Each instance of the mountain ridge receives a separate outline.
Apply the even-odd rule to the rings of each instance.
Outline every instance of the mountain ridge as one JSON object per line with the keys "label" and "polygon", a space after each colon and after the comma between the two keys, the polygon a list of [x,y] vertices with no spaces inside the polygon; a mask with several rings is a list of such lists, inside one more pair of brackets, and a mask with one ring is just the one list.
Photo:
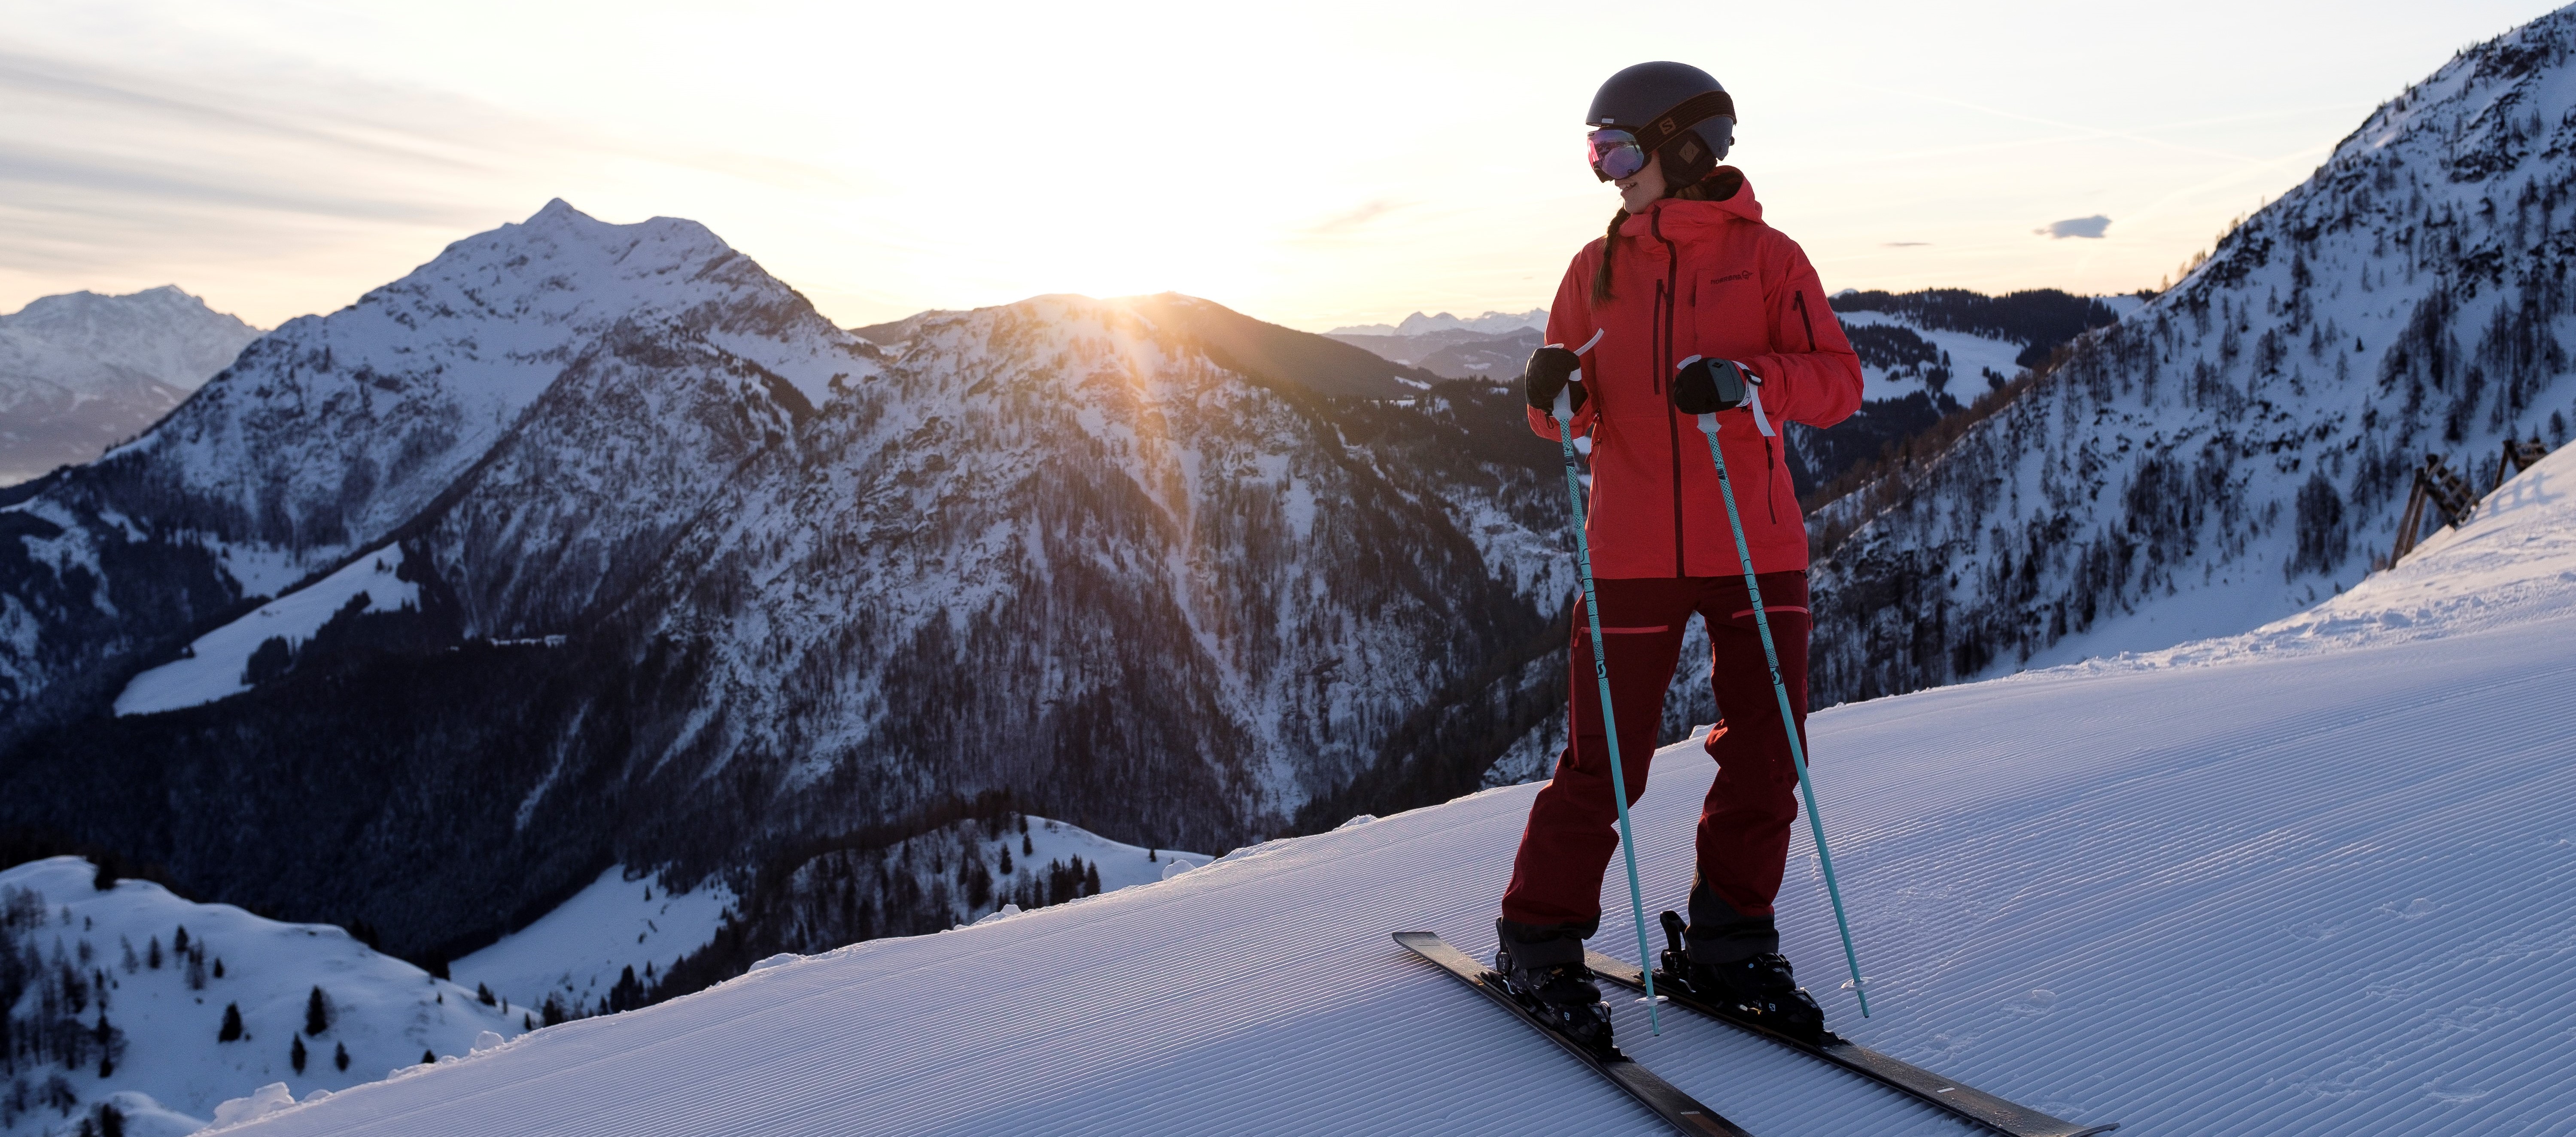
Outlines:
{"label": "mountain ridge", "polygon": [[27,480],[64,465],[88,462],[111,445],[136,435],[179,404],[261,332],[171,285],[118,296],[83,291],[37,298],[15,313],[0,315],[0,482]]}
{"label": "mountain ridge", "polygon": [[1969,678],[2243,630],[2355,584],[2392,540],[2408,478],[2428,450],[2485,469],[2506,437],[2565,442],[2565,323],[2572,301],[2559,276],[2576,252],[2566,205],[2576,190],[2576,126],[2549,124],[2576,106],[2576,13],[2559,11],[2468,50],[2367,117],[2308,181],[2236,226],[2184,280],[2113,326],[2087,334],[1974,426],[1883,461],[1874,480],[1811,514],[1819,624],[1853,631],[1821,640],[1815,675],[1821,701],[1863,699]]}

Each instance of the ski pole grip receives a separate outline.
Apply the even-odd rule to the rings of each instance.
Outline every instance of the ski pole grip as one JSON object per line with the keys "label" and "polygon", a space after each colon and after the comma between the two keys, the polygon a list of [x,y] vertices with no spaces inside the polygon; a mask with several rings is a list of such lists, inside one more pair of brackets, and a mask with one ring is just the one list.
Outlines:
{"label": "ski pole grip", "polygon": [[[1570,426],[1573,413],[1571,398],[1572,388],[1583,381],[1581,369],[1577,368],[1569,377],[1567,387],[1558,392],[1551,415],[1562,425]],[[1596,346],[1606,334],[1606,328],[1597,328],[1591,337],[1586,340],[1580,348],[1575,349],[1574,354],[1579,357],[1586,354]],[[1561,344],[1547,345],[1562,348]]]}

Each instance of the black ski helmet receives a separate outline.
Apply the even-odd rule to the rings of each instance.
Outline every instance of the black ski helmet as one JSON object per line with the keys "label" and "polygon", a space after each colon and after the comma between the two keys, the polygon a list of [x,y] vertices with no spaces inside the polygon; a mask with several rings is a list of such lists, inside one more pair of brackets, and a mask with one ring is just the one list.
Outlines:
{"label": "black ski helmet", "polygon": [[1698,68],[1678,62],[1660,61],[1632,65],[1614,74],[1597,90],[1586,119],[1588,126],[1625,130],[1636,135],[1645,150],[1663,155],[1667,183],[1678,189],[1707,177],[1730,150],[1736,117],[1731,98],[1713,76]]}

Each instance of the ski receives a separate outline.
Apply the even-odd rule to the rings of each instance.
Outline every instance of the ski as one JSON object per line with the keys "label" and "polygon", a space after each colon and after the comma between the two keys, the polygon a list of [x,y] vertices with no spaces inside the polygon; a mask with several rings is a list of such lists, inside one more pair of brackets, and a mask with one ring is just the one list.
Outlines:
{"label": "ski", "polygon": [[[1728,1016],[1703,999],[1667,967],[1656,970],[1656,993],[1714,1020],[1861,1075],[1983,1129],[2010,1137],[2085,1137],[2118,1129],[2118,1123],[2085,1126],[2033,1110],[1827,1033],[1827,1042],[1820,1047]],[[1601,978],[1634,990],[1643,991],[1645,979],[1639,966],[1596,952],[1587,952],[1586,965]],[[1675,914],[1665,913],[1667,936],[1674,936]]]}
{"label": "ski", "polygon": [[1696,1137],[1751,1137],[1749,1133],[1613,1048],[1608,1054],[1599,1053],[1548,1027],[1504,990],[1496,973],[1432,932],[1393,932],[1394,941],[1440,967],[1492,1000],[1590,1066],[1681,1133]]}

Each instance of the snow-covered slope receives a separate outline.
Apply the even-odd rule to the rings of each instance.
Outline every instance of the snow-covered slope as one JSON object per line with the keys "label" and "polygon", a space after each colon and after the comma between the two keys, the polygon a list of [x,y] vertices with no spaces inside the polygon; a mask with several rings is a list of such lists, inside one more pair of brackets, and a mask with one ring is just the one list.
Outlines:
{"label": "snow-covered slope", "polygon": [[2564,443],[2576,405],[2567,382],[2571,302],[2564,271],[2576,257],[2576,12],[2561,11],[2472,49],[2371,115],[2309,180],[2226,235],[2209,259],[2168,292],[2079,343],[2073,355],[1974,426],[1905,455],[1816,515],[1820,697],[1846,700],[2246,630],[2353,587],[2390,545],[2413,471],[2433,452],[2486,489],[2505,437]]}
{"label": "snow-covered slope", "polygon": [[[2001,338],[1934,327],[1900,313],[1860,310],[1835,314],[1848,332],[1859,327],[1902,329],[1913,343],[1919,343],[1931,358],[1923,358],[1911,352],[1881,352],[1864,357],[1864,393],[1870,400],[1899,399],[1918,392],[1966,401],[1983,392],[1989,386],[1989,378],[2007,379],[2021,369],[2016,360],[2025,346]],[[1936,382],[1930,377],[1936,372],[1946,372]]]}
{"label": "snow-covered slope", "polygon": [[[2576,455],[2560,454],[2503,490],[2470,528],[2353,595],[2247,637],[1839,707],[1812,719],[1816,771],[1877,1014],[1863,1021],[1838,983],[1839,952],[1802,828],[1784,901],[1784,940],[1837,1027],[1873,1046],[2063,1116],[2155,1134],[2555,1133],[2576,1102],[2576,733],[2557,710],[2576,660]],[[1102,1133],[1660,1133],[1661,1125],[1550,1045],[1387,941],[1388,930],[1428,926],[1481,953],[1532,789],[1514,786],[1304,839],[1263,843],[1166,882],[937,935],[873,942],[778,966],[670,1004],[547,1030],[498,1051],[284,1111],[243,1134],[428,1134],[510,1128],[598,1134]],[[1639,1003],[1616,1002],[1623,1048],[1756,1133],[1959,1134],[1963,1128],[1838,1072],[1675,1012],[1654,1037]],[[1642,865],[1659,904],[1681,900],[1708,761],[1689,743],[1665,749],[1637,814]],[[1612,874],[1599,947],[1631,953],[1624,890]]]}
{"label": "snow-covered slope", "polygon": [[479,985],[525,1006],[540,1006],[551,994],[565,1007],[578,1010],[604,1005],[608,993],[629,973],[648,986],[659,970],[713,940],[735,898],[720,880],[691,891],[673,891],[651,872],[630,880],[623,866],[612,866],[587,887],[533,923],[450,965],[450,976],[461,985]]}
{"label": "snow-covered slope", "polygon": [[0,316],[0,484],[22,481],[61,465],[92,460],[110,445],[133,436],[168,412],[224,366],[261,332],[235,317],[210,310],[203,301],[170,285],[120,297],[81,292],[39,298],[15,313]]}
{"label": "snow-covered slope", "polygon": [[[227,905],[194,904],[153,883],[125,879],[103,891],[94,887],[96,869],[77,857],[56,857],[0,870],[0,907],[5,907],[5,962],[0,962],[0,1017],[8,1018],[16,1054],[0,1082],[0,1134],[32,1134],[64,1128],[111,1095],[140,1094],[186,1116],[209,1118],[222,1102],[279,1081],[301,1096],[346,1089],[434,1055],[464,1055],[482,1033],[522,1034],[522,1014],[479,1004],[471,988],[437,980],[410,964],[376,953],[335,926],[278,923]],[[323,990],[325,1029],[304,1033],[315,988]],[[242,1037],[220,1041],[228,1009],[238,1014]],[[77,1022],[84,1044],[70,1045],[56,1027]],[[116,1041],[109,1051],[97,1044],[101,1022]],[[292,1052],[300,1041],[307,1056],[297,1071]],[[75,1100],[62,1103],[56,1084]]]}
{"label": "snow-covered slope", "polygon": [[210,702],[251,689],[246,676],[254,655],[273,639],[290,651],[315,637],[333,618],[349,608],[359,612],[397,611],[418,605],[418,584],[401,578],[402,551],[397,545],[355,560],[328,576],[192,640],[182,658],[136,675],[113,704],[118,715],[152,713]]}

